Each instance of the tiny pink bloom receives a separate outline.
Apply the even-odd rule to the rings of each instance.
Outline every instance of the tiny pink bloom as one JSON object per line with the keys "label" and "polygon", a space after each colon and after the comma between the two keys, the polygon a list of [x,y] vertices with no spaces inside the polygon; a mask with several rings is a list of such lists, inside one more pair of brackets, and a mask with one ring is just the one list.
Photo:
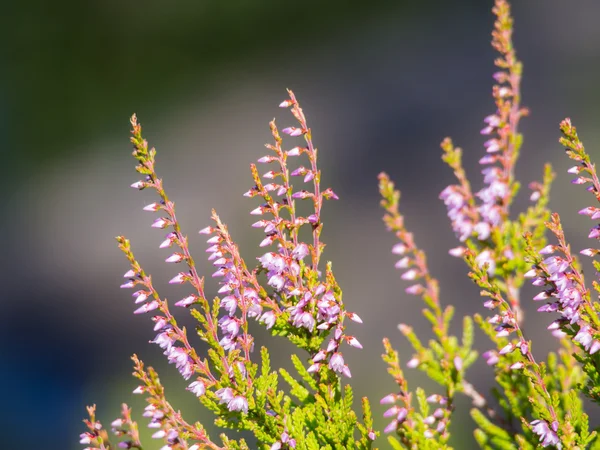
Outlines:
{"label": "tiny pink bloom", "polygon": [[380,404],[391,404],[395,403],[398,397],[396,394],[388,394],[388,395],[384,397],[380,400]]}
{"label": "tiny pink bloom", "polygon": [[276,160],[276,158],[272,156],[268,155],[266,156],[264,156],[258,159],[257,162],[262,163],[269,163],[275,160]]}
{"label": "tiny pink bloom", "polygon": [[529,199],[530,199],[530,201],[534,202],[540,199],[541,197],[541,192],[536,190],[537,191],[532,192]]}
{"label": "tiny pink bloom", "polygon": [[199,231],[199,234],[206,234],[206,235],[210,234],[214,232],[214,230],[211,226],[207,226]]}
{"label": "tiny pink bloom", "polygon": [[400,255],[402,255],[406,252],[407,248],[405,244],[401,243],[397,243],[399,244],[395,244],[392,248],[392,253]]}
{"label": "tiny pink bloom", "polygon": [[233,399],[233,392],[231,388],[221,388],[215,392],[216,396],[220,399],[219,404],[228,403]]}
{"label": "tiny pink bloom", "polygon": [[144,207],[143,210],[146,211],[155,212],[162,208],[162,207],[159,203],[155,202]]}
{"label": "tiny pink bloom", "polygon": [[303,148],[299,147],[295,147],[288,151],[287,150],[287,155],[290,156],[299,156],[304,150]]}
{"label": "tiny pink bloom", "polygon": [[339,200],[339,198],[331,188],[329,188],[322,192],[322,196],[326,198],[326,199],[330,199]]}
{"label": "tiny pink bloom", "polygon": [[362,349],[363,347],[360,343],[355,337],[351,336],[347,336],[346,338],[349,345],[356,348]]}
{"label": "tiny pink bloom", "polygon": [[449,250],[449,254],[452,256],[457,257],[462,257],[465,253],[466,249],[464,247],[460,246]]}
{"label": "tiny pink bloom", "polygon": [[179,253],[175,253],[164,260],[167,262],[174,263],[178,263],[182,261],[183,261],[184,257],[185,256]]}
{"label": "tiny pink bloom", "polygon": [[303,134],[303,130],[300,128],[292,127],[289,127],[282,129],[282,132],[287,134],[293,137],[299,136]]}
{"label": "tiny pink bloom", "polygon": [[400,411],[400,407],[399,407],[395,405],[394,406],[390,408],[383,413],[383,417],[387,417],[385,418],[391,417],[395,417]]}
{"label": "tiny pink bloom", "polygon": [[140,190],[145,189],[143,188],[147,187],[147,183],[146,183],[142,181],[138,181],[132,184],[131,185],[132,188]]}
{"label": "tiny pink bloom", "polygon": [[400,269],[404,269],[408,268],[411,262],[410,258],[407,256],[398,261],[395,265],[395,268]]}
{"label": "tiny pink bloom", "polygon": [[154,310],[158,308],[159,304],[159,302],[155,300],[154,300],[149,303],[143,305],[139,308],[134,311],[134,314],[141,314],[149,312]]}
{"label": "tiny pink bloom", "polygon": [[121,285],[120,288],[133,288],[135,285],[136,284],[134,280],[129,280],[129,281]]}
{"label": "tiny pink bloom", "polygon": [[347,364],[345,364],[342,369],[342,372],[346,377],[351,378],[351,373],[349,368]]}
{"label": "tiny pink bloom", "polygon": [[151,227],[156,228],[163,229],[170,225],[170,220],[165,218],[158,218],[152,223]]}
{"label": "tiny pink bloom", "polygon": [[416,284],[410,286],[405,289],[405,292],[412,295],[417,295],[423,292],[424,290],[423,286],[420,285],[420,284]]}
{"label": "tiny pink bloom", "polygon": [[334,371],[337,372],[341,372],[344,367],[344,359],[341,353],[337,352],[333,354],[333,355],[329,361],[329,368]]}
{"label": "tiny pink bloom", "polygon": [[313,194],[305,190],[301,190],[297,192],[295,192],[292,196],[292,198],[297,199],[305,199],[309,197],[313,196]]}
{"label": "tiny pink bloom", "polygon": [[398,421],[396,420],[394,420],[384,428],[384,433],[389,433],[396,430],[398,425]]}
{"label": "tiny pink bloom", "polygon": [[501,355],[507,354],[512,352],[513,350],[514,352],[515,346],[511,343],[509,343],[500,350],[499,353]]}
{"label": "tiny pink bloom", "polygon": [[518,370],[523,368],[524,366],[523,362],[519,362],[512,364],[510,367],[510,369],[514,370]]}
{"label": "tiny pink bloom", "polygon": [[115,428],[119,428],[123,426],[123,419],[119,418],[120,419],[117,419],[112,422],[111,423],[111,427]]}
{"label": "tiny pink bloom", "polygon": [[190,384],[187,389],[193,393],[198,397],[199,397],[205,394],[206,390],[204,383],[201,381],[195,381]]}
{"label": "tiny pink bloom", "polygon": [[153,330],[156,331],[163,329],[167,324],[168,323],[166,318],[161,316],[154,316],[152,319],[155,323]]}
{"label": "tiny pink bloom", "polygon": [[531,278],[536,277],[538,273],[536,269],[532,269],[530,270],[524,274],[524,277],[527,278]]}
{"label": "tiny pink bloom", "polygon": [[461,371],[463,367],[463,360],[460,356],[456,356],[454,359],[454,365],[457,371]]}
{"label": "tiny pink bloom", "polygon": [[265,312],[261,317],[259,321],[265,324],[267,329],[269,329],[274,325],[276,321],[276,316],[273,310]]}
{"label": "tiny pink bloom", "polygon": [[288,99],[284,101],[279,104],[279,107],[284,108],[286,108],[293,105],[293,101]]}
{"label": "tiny pink bloom", "polygon": [[346,312],[346,316],[351,320],[358,323],[363,323],[362,319],[355,313],[350,312]]}
{"label": "tiny pink bloom", "polygon": [[418,367],[418,366],[420,362],[418,358],[411,358],[407,363],[407,367],[411,368],[415,369],[414,368]]}
{"label": "tiny pink bloom", "polygon": [[136,298],[135,300],[135,304],[138,304],[144,302],[149,296],[149,292],[142,290],[136,292],[132,295]]}
{"label": "tiny pink bloom", "polygon": [[413,280],[417,278],[418,277],[418,273],[417,270],[413,269],[411,269],[401,275],[401,278],[405,280]]}
{"label": "tiny pink bloom", "polygon": [[169,281],[169,284],[183,284],[188,278],[189,277],[188,274],[184,273],[185,272],[181,272],[179,273]]}
{"label": "tiny pink bloom", "polygon": [[186,297],[179,301],[175,303],[175,306],[183,307],[187,307],[194,303],[196,300],[198,298],[194,295],[189,295],[191,296]]}
{"label": "tiny pink bloom", "polygon": [[313,364],[307,369],[308,374],[309,373],[314,373],[319,371],[321,364],[317,363]]}
{"label": "tiny pink bloom", "polygon": [[136,273],[131,269],[124,274],[124,278],[131,278],[136,276]]}

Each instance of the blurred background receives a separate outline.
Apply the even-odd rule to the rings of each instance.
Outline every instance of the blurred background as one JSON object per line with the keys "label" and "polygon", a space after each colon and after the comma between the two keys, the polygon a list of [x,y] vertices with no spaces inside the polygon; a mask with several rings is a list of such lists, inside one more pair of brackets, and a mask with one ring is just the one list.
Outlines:
{"label": "blurred background", "polygon": [[[430,337],[418,299],[406,295],[390,250],[395,241],[381,223],[376,175],[386,169],[403,192],[401,208],[421,247],[428,252],[432,272],[440,277],[443,302],[457,305],[457,316],[483,311],[477,289],[466,279],[466,266],[446,254],[456,244],[438,193],[454,179],[440,159],[439,141],[449,134],[465,151],[465,165],[476,189],[481,185],[477,161],[483,151],[482,118],[494,111],[491,91],[494,53],[489,45],[492,1],[338,1],[155,1],[53,2],[35,1],[4,3],[0,23],[0,148],[2,152],[0,186],[4,194],[0,326],[0,433],[5,449],[77,450],[86,405],[96,403],[106,425],[118,416],[121,402],[133,403],[138,419],[143,403],[130,394],[135,387],[129,356],[135,352],[158,369],[176,408],[209,426],[212,421],[156,347],[147,343],[153,336],[149,317],[133,316],[130,293],[117,289],[128,267],[113,238],[120,233],[129,237],[141,263],[153,274],[163,296],[177,300],[182,294],[165,283],[176,271],[162,262],[168,254],[158,248],[164,233],[149,228],[153,215],[141,211],[154,197],[127,187],[137,179],[129,145],[129,116],[136,111],[150,143],[158,148],[158,165],[203,272],[210,271],[204,260],[205,242],[196,231],[209,224],[210,209],[215,207],[250,260],[257,255],[262,233],[249,227],[256,202],[241,196],[252,184],[248,165],[266,153],[263,144],[270,141],[268,121],[275,116],[282,127],[294,124],[290,114],[276,107],[293,88],[308,118],[319,153],[324,185],[333,187],[341,201],[326,203],[323,239],[327,244],[324,259],[331,259],[349,309],[361,315],[365,325],[349,327],[366,349],[345,351],[352,371],[356,398],[367,394],[372,400],[379,430],[384,426],[378,399],[395,389],[380,358],[382,337],[389,336],[406,363],[413,353],[395,326],[402,321],[418,327],[422,340]],[[517,174],[524,183],[541,178],[543,162],[552,161],[558,174],[550,206],[562,214],[568,237],[576,249],[584,248],[590,223],[575,213],[593,199],[569,183],[569,163],[557,141],[559,120],[571,116],[590,152],[599,161],[600,76],[600,4],[596,1],[514,1],[516,47],[524,65],[523,97],[532,114],[521,123],[526,140]],[[545,329],[551,319],[526,302],[526,331],[539,358],[558,346]],[[461,398],[452,444],[457,448],[473,448],[468,402]],[[483,362],[470,370],[471,381],[487,393],[494,378]],[[288,365],[290,348],[280,339],[270,348],[281,364]],[[424,378],[416,371],[407,372],[413,389]],[[479,334],[479,349],[489,349],[488,340]],[[206,290],[214,296],[217,286],[209,279]],[[177,311],[183,323],[192,326],[184,311]]]}

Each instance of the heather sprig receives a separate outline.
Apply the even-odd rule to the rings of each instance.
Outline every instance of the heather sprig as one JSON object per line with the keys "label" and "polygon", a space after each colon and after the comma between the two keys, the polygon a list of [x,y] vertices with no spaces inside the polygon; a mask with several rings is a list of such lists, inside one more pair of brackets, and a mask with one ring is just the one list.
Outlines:
{"label": "heather sprig", "polygon": [[[391,417],[394,412],[394,418],[385,431],[396,431],[402,442],[412,442],[416,437],[412,434],[415,430],[414,421],[420,421],[424,433],[430,438],[429,445],[436,440],[442,447],[448,442],[449,434],[447,430],[453,409],[454,398],[457,392],[463,392],[471,397],[476,405],[483,408],[485,400],[464,378],[465,370],[477,359],[477,352],[472,350],[473,338],[473,325],[470,317],[465,317],[463,324],[464,331],[461,345],[456,337],[449,334],[450,322],[454,314],[454,307],[448,306],[442,309],[439,297],[439,282],[430,274],[425,253],[415,245],[413,234],[406,229],[403,216],[399,212],[400,193],[386,174],[382,172],[379,176],[379,189],[382,197],[381,204],[386,212],[383,218],[387,228],[395,234],[399,241],[391,251],[402,258],[395,264],[396,268],[403,271],[401,278],[413,283],[404,290],[409,294],[421,296],[426,306],[422,313],[431,324],[436,339],[430,341],[428,346],[424,346],[411,327],[406,324],[400,324],[399,329],[411,343],[416,353],[407,363],[408,367],[420,369],[444,388],[443,394],[434,394],[427,397],[427,402],[440,404],[430,416],[421,408],[421,416],[412,417],[415,413],[410,404],[410,397],[406,381],[400,368],[397,353],[392,350],[389,340],[384,341],[386,352],[384,359],[389,365],[389,371],[400,388],[400,392],[388,395],[381,400],[381,404],[390,404],[401,401],[401,408],[395,405],[386,412],[386,417]],[[419,396],[425,395],[421,389]]]}
{"label": "heather sprig", "polygon": [[[532,267],[527,275],[532,278],[533,285],[544,289],[533,298],[537,301],[547,301],[537,310],[542,312],[559,313],[560,317],[552,322],[548,327],[556,337],[569,340],[581,350],[574,353],[574,357],[578,360],[587,376],[587,382],[582,392],[596,402],[600,402],[600,358],[597,353],[600,348],[600,302],[592,300],[592,291],[586,287],[584,275],[580,264],[567,242],[559,215],[555,212],[546,225],[555,238],[557,243],[540,249],[531,243],[531,238],[527,236],[529,244],[528,253]],[[600,184],[595,167],[578,136],[576,129],[571,123],[570,119],[566,119],[559,125],[563,135],[559,142],[566,147],[567,156],[578,164],[569,169],[568,173],[578,175],[571,182],[576,185],[588,185],[587,190],[593,193],[597,202],[600,198]],[[592,205],[579,211],[579,214],[587,216],[594,220],[600,219],[600,208]],[[581,250],[580,254],[594,258],[600,251],[593,246]],[[596,225],[590,231],[588,238],[598,240],[600,236],[600,226]],[[600,263],[594,259],[592,262],[596,271],[600,271]],[[600,293],[598,282],[594,280],[592,286],[596,292]]]}
{"label": "heather sprig", "polygon": [[[375,438],[369,404],[363,399],[364,425],[358,422],[352,406],[353,393],[349,386],[343,386],[340,376],[352,377],[342,352],[343,344],[362,349],[358,340],[346,332],[345,318],[361,323],[360,316],[345,310],[341,292],[329,262],[322,273],[319,263],[325,245],[319,240],[322,228],[321,211],[325,200],[338,198],[330,188],[321,189],[317,155],[305,117],[292,91],[288,91],[290,97],[279,106],[289,109],[299,125],[281,130],[292,137],[303,137],[304,144],[285,151],[275,120],[269,124],[275,143],[266,145],[273,152],[259,159],[262,164],[276,163],[276,167],[260,177],[256,165],[250,165],[254,185],[244,196],[262,198],[263,203],[250,212],[262,218],[252,226],[262,228],[266,235],[259,247],[277,247],[260,256],[254,268],[246,263],[228,229],[213,209],[212,224],[199,232],[208,236],[206,252],[216,271],[211,275],[219,280],[219,296],[210,302],[205,293],[204,278],[200,276],[175,213],[175,205],[169,198],[155,169],[156,150],[148,145],[135,115],[131,118],[133,154],[138,163],[136,170],[144,177],[131,186],[137,189],[152,189],[160,199],[143,210],[160,213],[151,227],[169,230],[159,248],[176,248],[165,262],[186,265],[168,283],[191,287],[191,292],[174,305],[188,309],[198,322],[197,334],[209,347],[206,357],[200,357],[189,341],[187,330],[179,326],[167,300],[159,294],[153,283],[133,254],[129,240],[119,235],[117,242],[131,265],[122,288],[134,288],[135,314],[153,313],[154,331],[158,333],[152,341],[160,346],[169,361],[175,365],[184,379],[192,380],[187,389],[216,415],[215,423],[218,427],[252,431],[260,448],[354,447],[368,449]],[[135,392],[147,394],[149,403],[146,412],[151,419],[149,426],[158,429],[152,437],[165,440],[166,448],[249,448],[246,442],[221,435],[222,447],[211,440],[200,424],[189,425],[166,401],[163,388],[153,368],[146,369],[134,355],[135,375],[142,383]],[[253,361],[254,339],[251,333],[251,322],[257,322],[276,336],[285,336],[298,348],[307,352],[304,358],[292,354],[292,362],[298,374],[293,375],[283,369],[272,372],[267,348],[261,348],[259,364]],[[313,211],[305,217],[296,211],[295,201],[312,200]],[[289,168],[291,162],[305,154],[308,160],[308,167]],[[291,179],[301,175],[308,188],[294,189]],[[302,241],[302,227],[310,227],[311,242]],[[289,393],[279,389],[279,376],[289,385]],[[260,282],[264,274],[267,283]]]}

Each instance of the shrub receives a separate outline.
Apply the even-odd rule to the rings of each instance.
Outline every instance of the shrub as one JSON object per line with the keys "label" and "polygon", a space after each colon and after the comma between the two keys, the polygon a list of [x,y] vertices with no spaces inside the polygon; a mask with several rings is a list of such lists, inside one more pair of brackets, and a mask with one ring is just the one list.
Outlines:
{"label": "shrub", "polygon": [[[449,333],[454,308],[442,305],[438,283],[429,270],[425,253],[418,247],[399,210],[400,193],[386,174],[378,176],[385,225],[399,239],[391,250],[401,258],[395,265],[409,284],[405,291],[424,300],[424,316],[431,324],[435,339],[423,344],[408,324],[398,326],[415,349],[406,366],[420,370],[441,386],[441,393],[428,394],[421,388],[410,390],[397,354],[386,338],[383,358],[397,387],[380,401],[390,422],[383,431],[391,448],[430,449],[449,448],[450,424],[457,394],[471,398],[476,442],[484,449],[583,448],[599,445],[596,431],[591,431],[581,398],[600,401],[599,355],[600,345],[600,304],[592,298],[592,289],[600,294],[600,285],[595,281],[587,289],[580,263],[566,241],[559,217],[547,208],[553,173],[547,164],[540,182],[530,182],[530,206],[514,218],[508,213],[521,187],[514,174],[523,138],[517,129],[527,110],[521,106],[521,66],[512,43],[512,19],[507,1],[496,0],[492,45],[498,53],[493,94],[497,110],[484,119],[485,153],[481,160],[484,188],[474,193],[462,165],[462,151],[447,137],[442,143],[443,159],[454,172],[457,181],[440,193],[459,244],[449,252],[467,264],[470,279],[478,286],[487,313],[464,317],[461,337]],[[156,151],[147,144],[135,115],[131,118],[133,153],[141,179],[131,187],[156,191],[158,199],[143,209],[159,215],[150,226],[168,231],[159,248],[175,249],[165,262],[184,267],[169,282],[187,286],[190,294],[173,305],[187,310],[197,321],[196,333],[208,346],[207,354],[199,354],[189,342],[187,330],[179,325],[168,304],[135,257],[128,239],[119,236],[116,241],[130,264],[122,288],[134,288],[135,314],[149,314],[154,324],[154,341],[189,384],[187,390],[215,415],[217,428],[250,431],[260,449],[371,449],[379,432],[374,431],[370,403],[363,397],[361,420],[355,415],[352,388],[347,384],[352,375],[342,352],[363,348],[357,338],[347,333],[347,320],[362,323],[358,314],[346,310],[330,262],[324,265],[321,212],[327,201],[339,198],[331,188],[324,189],[310,127],[292,90],[280,106],[289,110],[298,124],[279,130],[274,120],[270,124],[273,141],[257,163],[269,167],[265,173],[252,163],[253,186],[244,195],[261,201],[250,213],[259,217],[253,226],[264,231],[264,254],[251,265],[244,260],[226,225],[213,210],[211,225],[199,231],[208,237],[208,252],[221,286],[215,299],[209,299],[174,209],[156,169]],[[133,355],[134,373],[140,384],[133,392],[147,397],[145,413],[154,437],[164,443],[162,449],[250,449],[246,440],[222,433],[218,442],[198,423],[190,423],[170,405],[156,372]],[[532,299],[544,303],[538,310],[556,315],[548,329],[560,341],[560,349],[541,362],[535,359],[524,331],[520,292],[528,278],[541,292]],[[110,424],[119,444],[110,444],[108,433],[95,418],[95,407],[88,407],[87,431],[79,437],[87,449],[142,448],[137,425],[125,404],[120,417]],[[600,180],[569,118],[560,123],[566,155],[576,163],[568,172],[600,201]],[[466,372],[479,356],[473,348],[474,323],[489,337],[491,349],[482,354],[495,377],[492,403],[467,380]],[[262,326],[278,339],[287,338],[299,351],[291,357],[295,372],[272,368],[267,348],[255,349],[252,327]],[[600,207],[590,206],[578,212],[598,222]],[[600,240],[600,225],[593,226],[588,238]],[[594,258],[600,251],[592,246],[579,253]],[[295,207],[301,201],[311,206],[307,215]],[[284,146],[283,134],[295,139]]]}

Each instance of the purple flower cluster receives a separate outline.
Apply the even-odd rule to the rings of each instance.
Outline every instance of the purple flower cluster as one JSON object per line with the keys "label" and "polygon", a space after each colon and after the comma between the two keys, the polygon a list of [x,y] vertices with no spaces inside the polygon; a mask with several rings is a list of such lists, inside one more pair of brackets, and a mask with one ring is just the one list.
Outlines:
{"label": "purple flower cluster", "polygon": [[287,447],[291,449],[295,449],[296,447],[296,440],[290,437],[290,436],[287,430],[283,430],[285,431],[281,434],[280,439],[273,444],[271,445],[270,450],[279,450],[283,448],[283,446],[287,445]]}
{"label": "purple flower cluster", "polygon": [[548,426],[547,422],[543,420],[535,420],[530,423],[532,427],[532,431],[540,437],[540,444],[544,447],[551,446],[555,446],[558,450],[562,450],[562,445],[560,440],[557,434],[559,424],[556,420],[552,424],[552,428]]}
{"label": "purple flower cluster", "polygon": [[[589,300],[589,292],[585,286],[583,275],[574,265],[574,259],[570,252],[570,248],[566,244],[560,221],[557,215],[553,215],[549,226],[558,239],[558,245],[548,245],[538,252],[546,258],[533,266],[526,276],[533,279],[532,285],[546,288],[533,298],[537,301],[553,300],[537,309],[542,312],[558,312],[560,317],[551,323],[548,328],[556,336],[560,338],[565,337],[565,327],[570,327],[575,333],[572,339],[591,355],[600,350],[600,332],[595,314],[590,315]],[[592,207],[587,207],[578,212],[582,215],[586,215],[593,219],[600,219],[600,209]],[[588,237],[592,239],[600,239],[600,225],[592,228]],[[581,251],[583,255],[593,257],[599,252],[593,248],[588,248]],[[577,166],[568,171],[572,173],[581,169]]]}
{"label": "purple flower cluster", "polygon": [[[175,364],[182,377],[187,380],[194,374],[195,370],[194,361],[190,353],[191,347],[187,343],[187,339],[183,331],[176,326],[172,324],[171,316],[166,305],[158,296],[151,283],[150,278],[141,273],[131,269],[123,275],[129,280],[120,287],[125,288],[132,288],[138,285],[145,287],[133,293],[136,304],[143,303],[143,305],[134,311],[134,314],[140,314],[158,310],[164,314],[152,317],[155,323],[154,331],[159,332],[151,342],[156,344],[164,350],[164,354],[167,356],[169,363]],[[183,346],[176,345],[177,341],[183,343]]]}
{"label": "purple flower cluster", "polygon": [[440,197],[444,202],[447,208],[452,227],[458,239],[462,242],[466,241],[472,234],[475,227],[475,223],[473,219],[473,211],[468,201],[468,197],[464,186],[458,185],[449,185],[441,192]]}

